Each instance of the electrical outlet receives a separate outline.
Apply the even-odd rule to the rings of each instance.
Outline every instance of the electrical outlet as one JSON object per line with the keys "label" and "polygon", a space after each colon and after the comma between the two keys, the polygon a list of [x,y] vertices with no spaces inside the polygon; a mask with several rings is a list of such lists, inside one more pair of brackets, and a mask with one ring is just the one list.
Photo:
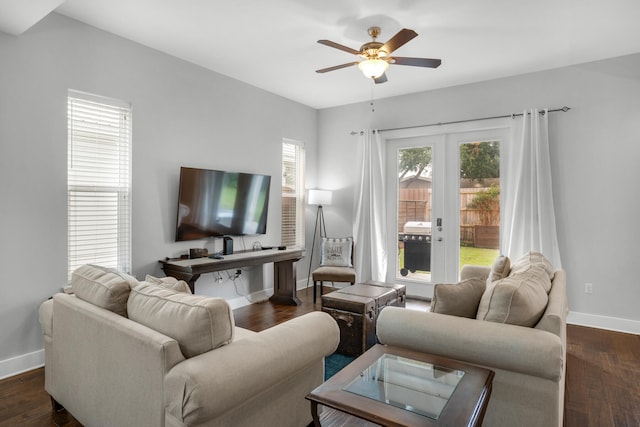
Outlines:
{"label": "electrical outlet", "polygon": [[585,283],[585,293],[588,294],[592,294],[593,292],[593,284],[591,283]]}

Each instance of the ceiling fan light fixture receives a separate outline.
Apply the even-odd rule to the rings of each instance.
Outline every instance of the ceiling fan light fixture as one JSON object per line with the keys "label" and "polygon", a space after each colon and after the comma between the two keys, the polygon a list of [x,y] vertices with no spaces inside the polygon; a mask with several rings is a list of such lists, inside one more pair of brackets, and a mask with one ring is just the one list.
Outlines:
{"label": "ceiling fan light fixture", "polygon": [[371,78],[376,84],[388,82],[387,77],[385,73],[390,64],[419,67],[436,68],[442,64],[440,59],[389,56],[395,51],[417,36],[419,35],[413,30],[404,28],[397,33],[386,42],[382,43],[376,40],[381,31],[379,27],[371,27],[368,31],[373,40],[363,44],[358,50],[324,39],[318,40],[318,43],[341,50],[353,55],[360,56],[361,60],[322,69],[316,70],[317,73],[323,73],[348,67],[357,64],[362,73],[368,78]]}
{"label": "ceiling fan light fixture", "polygon": [[388,68],[390,64],[386,61],[381,59],[367,59],[369,60],[361,61],[358,65],[359,68],[367,78],[376,79],[383,75]]}

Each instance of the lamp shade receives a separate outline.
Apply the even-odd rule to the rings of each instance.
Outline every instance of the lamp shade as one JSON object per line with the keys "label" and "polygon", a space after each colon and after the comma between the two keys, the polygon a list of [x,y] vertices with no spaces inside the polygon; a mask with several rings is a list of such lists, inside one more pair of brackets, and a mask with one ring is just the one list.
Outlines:
{"label": "lamp shade", "polygon": [[332,201],[332,192],[328,190],[323,190],[313,189],[309,190],[308,199],[308,205],[331,205]]}
{"label": "lamp shade", "polygon": [[359,69],[361,70],[366,77],[370,78],[375,79],[381,76],[388,69],[389,65],[387,61],[379,59],[367,59],[369,60],[361,61],[358,65]]}

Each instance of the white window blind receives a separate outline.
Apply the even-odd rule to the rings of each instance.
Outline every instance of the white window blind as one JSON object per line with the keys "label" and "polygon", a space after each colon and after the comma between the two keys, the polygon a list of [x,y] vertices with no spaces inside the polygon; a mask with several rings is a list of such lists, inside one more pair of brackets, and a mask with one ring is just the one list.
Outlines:
{"label": "white window blind", "polygon": [[305,242],[304,237],[305,226],[304,217],[304,195],[305,153],[304,145],[296,141],[285,140],[282,145],[282,222],[281,226],[282,234],[281,238],[282,244],[287,246],[304,247]]}
{"label": "white window blind", "polygon": [[73,271],[81,265],[90,263],[127,272],[131,271],[130,230],[131,211],[130,190],[131,116],[131,105],[124,102],[69,90],[68,99],[68,274],[70,279]]}

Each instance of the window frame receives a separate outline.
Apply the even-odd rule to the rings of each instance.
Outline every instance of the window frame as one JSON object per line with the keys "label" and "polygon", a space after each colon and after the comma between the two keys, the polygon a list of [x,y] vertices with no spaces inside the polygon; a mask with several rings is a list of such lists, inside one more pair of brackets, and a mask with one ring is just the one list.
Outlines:
{"label": "window frame", "polygon": [[[305,244],[305,159],[306,155],[305,144],[301,142],[284,138],[282,142],[282,177],[281,200],[281,244],[290,247],[304,248]],[[293,216],[291,213],[291,203],[286,199],[295,199],[293,203],[294,211]],[[287,170],[287,162],[293,163],[293,167]],[[287,181],[287,176],[291,177],[292,173],[294,178]],[[293,192],[286,190],[293,189]]]}
{"label": "window frame", "polygon": [[132,108],[131,103],[69,89],[67,99],[68,137],[67,193],[68,279],[77,267],[84,264],[96,264],[125,273],[131,272],[131,186]]}

